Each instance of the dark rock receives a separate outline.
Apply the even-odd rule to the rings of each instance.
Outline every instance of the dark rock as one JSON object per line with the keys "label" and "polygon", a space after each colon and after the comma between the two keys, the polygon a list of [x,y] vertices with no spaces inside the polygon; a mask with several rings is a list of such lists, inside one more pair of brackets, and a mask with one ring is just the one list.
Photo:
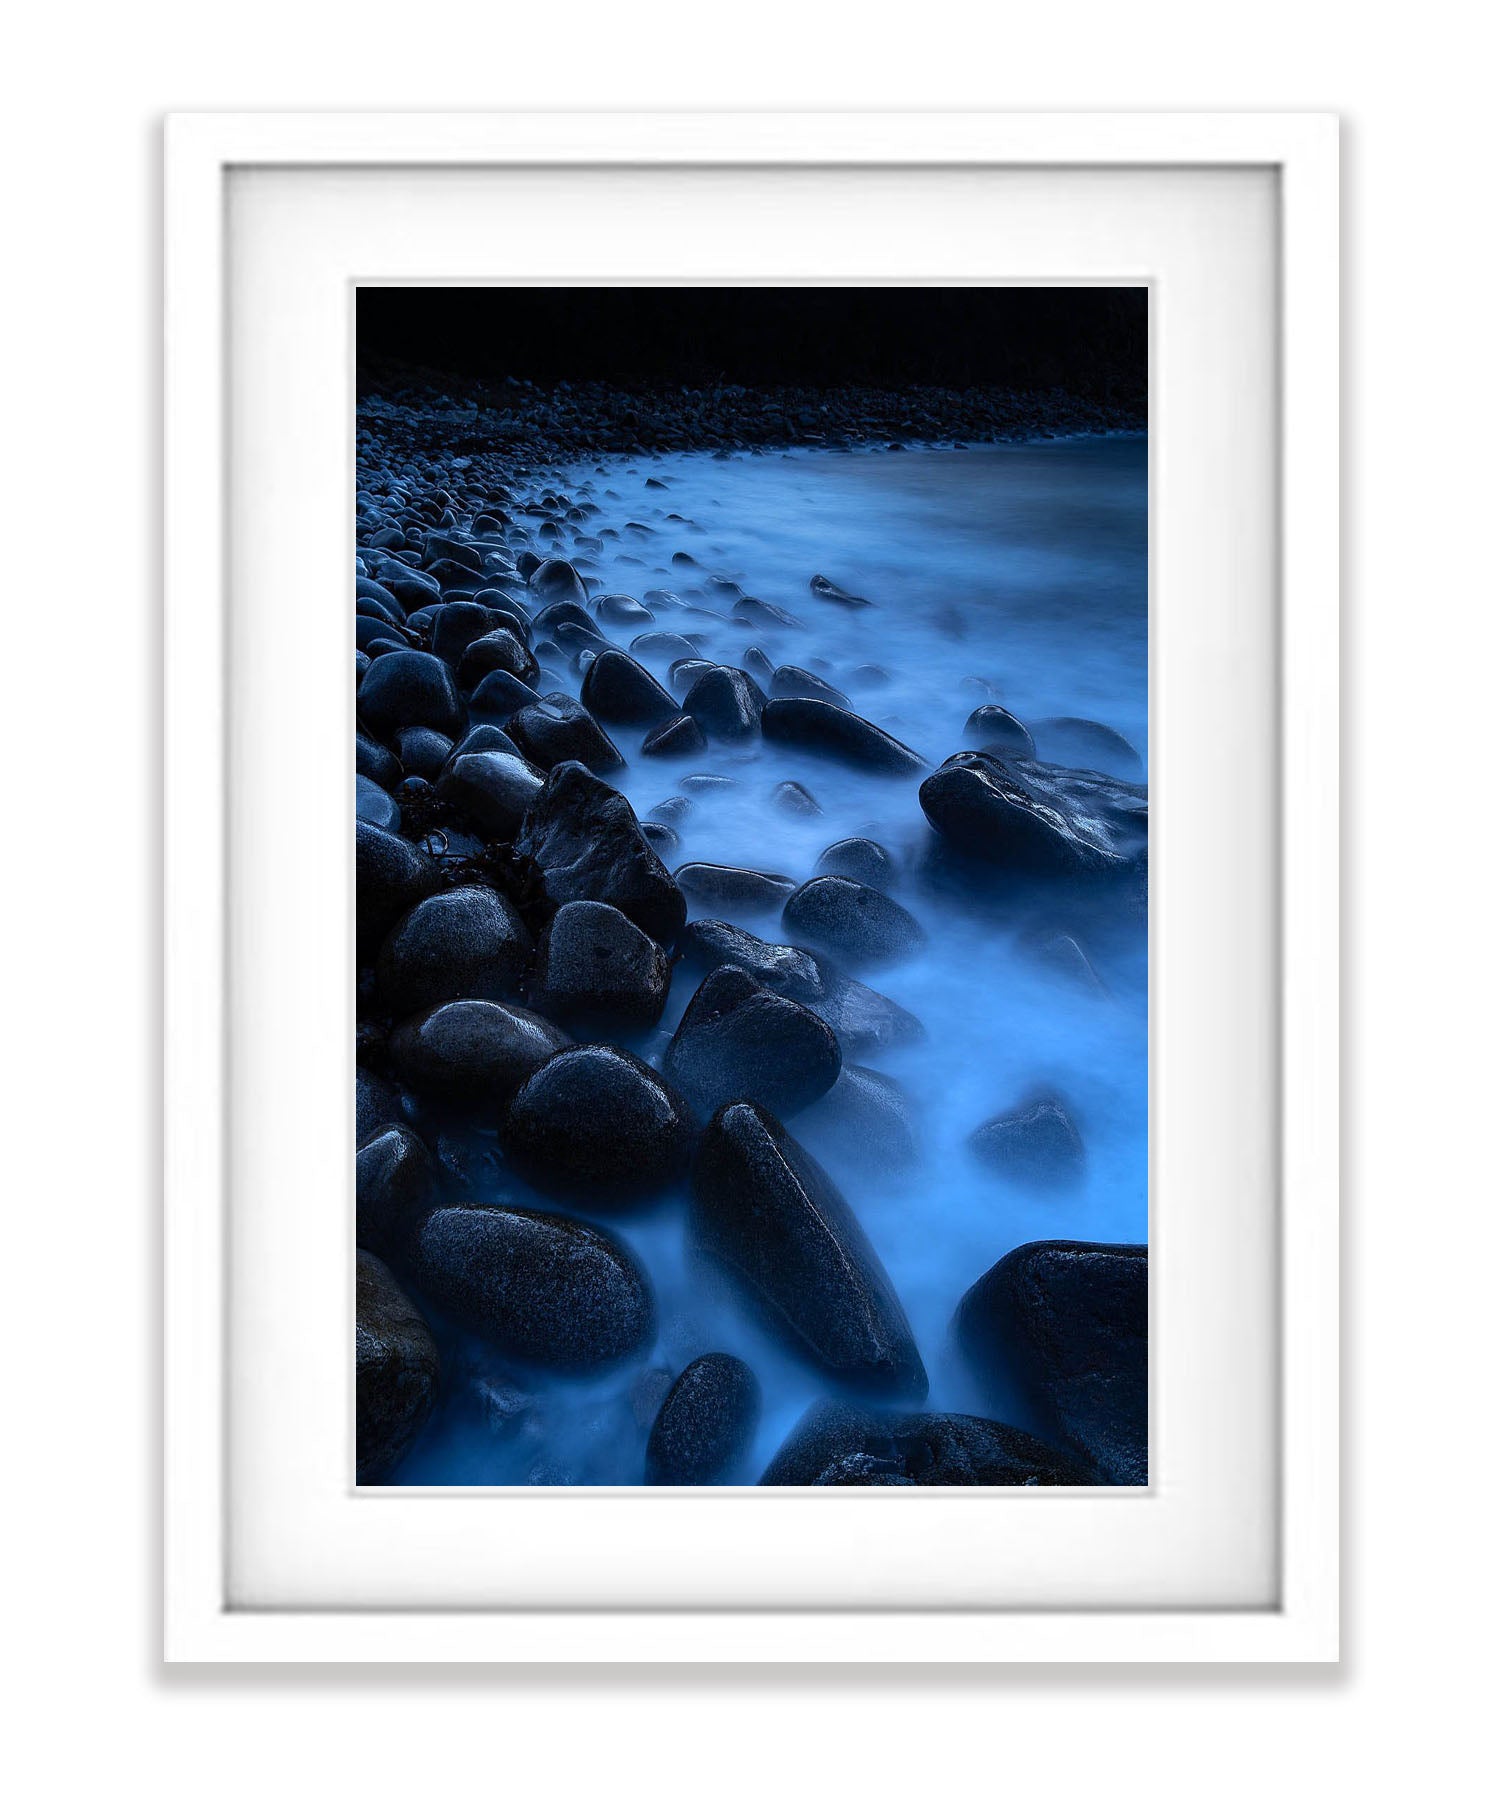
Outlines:
{"label": "dark rock", "polygon": [[910,1169],[918,1160],[917,1137],[910,1099],[901,1084],[886,1074],[852,1063],[845,1063],[833,1088],[798,1121],[798,1134],[805,1147],[821,1161],[834,1161],[847,1168],[882,1177]]}
{"label": "dark rock", "polygon": [[1094,1475],[1079,1463],[1028,1433],[991,1419],[952,1413],[875,1413],[827,1400],[816,1402],[795,1426],[760,1479],[763,1486],[1058,1486],[1095,1485]]}
{"label": "dark rock", "polygon": [[389,742],[403,726],[426,726],[454,740],[462,734],[468,720],[450,668],[439,658],[424,652],[403,648],[375,659],[359,690],[358,708],[361,719],[375,736]]}
{"label": "dark rock", "polygon": [[435,1408],[440,1366],[436,1346],[422,1318],[381,1260],[363,1249],[357,1253],[355,1355],[356,1391],[356,1481],[361,1484],[377,1484],[389,1476],[406,1456]]}
{"label": "dark rock", "polygon": [[757,734],[766,699],[747,673],[725,665],[715,665],[699,676],[683,700],[682,710],[695,719],[708,738],[728,742],[741,741]]}
{"label": "dark rock", "polygon": [[1101,775],[1093,776],[1027,760],[1006,761],[987,751],[957,753],[923,782],[919,795],[924,814],[943,839],[961,853],[1032,877],[1095,876],[1122,873],[1145,842],[1146,793]]}
{"label": "dark rock", "polygon": [[885,1272],[848,1205],[825,1174],[768,1112],[748,1102],[735,1102],[716,1114],[703,1136],[693,1167],[690,1231],[697,1250],[732,1281],[771,1327],[835,1381],[861,1390],[896,1397],[921,1398],[928,1380],[904,1313]]}
{"label": "dark rock", "polygon": [[538,696],[534,688],[504,670],[496,670],[484,676],[470,697],[470,712],[476,721],[483,720],[504,726],[520,710],[535,703]]}
{"label": "dark rock", "polygon": [[752,596],[746,596],[736,601],[731,609],[734,617],[744,620],[753,625],[773,631],[779,629],[803,629],[803,622],[793,614],[779,607]]}
{"label": "dark rock", "polygon": [[675,871],[676,880],[686,898],[694,907],[718,913],[766,914],[780,908],[797,888],[792,878],[732,866],[703,863],[686,863]]}
{"label": "dark rock", "polygon": [[813,577],[809,584],[810,590],[815,597],[851,608],[863,608],[873,604],[868,599],[848,592],[819,573]]}
{"label": "dark rock", "polygon": [[576,899],[598,900],[617,907],[660,944],[670,946],[685,920],[686,906],[682,893],[644,837],[629,802],[577,763],[562,763],[551,771],[541,793],[529,808],[515,848],[537,866],[547,898],[555,907]]}
{"label": "dark rock", "polygon": [[1061,1441],[1090,1461],[1106,1483],[1143,1486],[1147,1480],[1147,1393],[1148,1255],[1146,1246],[1041,1240],[1020,1246],[996,1263],[963,1297],[954,1320],[958,1345],[981,1380],[1003,1390],[1012,1380],[1019,1383],[1044,1427],[1057,1433]]}
{"label": "dark rock", "polygon": [[800,698],[820,700],[847,710],[851,707],[848,696],[812,672],[794,665],[783,665],[776,668],[772,677],[771,694],[776,698]]}
{"label": "dark rock", "polygon": [[726,966],[742,969],[763,987],[796,1000],[810,1003],[822,997],[826,988],[817,960],[805,951],[789,945],[769,943],[741,928],[721,920],[697,920],[684,927],[678,942],[684,968],[704,973]]}
{"label": "dark rock", "polygon": [[680,634],[662,631],[644,633],[632,640],[629,647],[632,655],[642,661],[666,667],[681,660],[696,659],[699,655],[699,647]]}
{"label": "dark rock", "polygon": [[438,1202],[438,1172],[425,1142],[410,1127],[398,1124],[381,1129],[366,1139],[356,1153],[356,1217],[358,1246],[392,1262],[397,1259],[417,1222]]}
{"label": "dark rock", "polygon": [[671,1387],[656,1416],[647,1445],[645,1478],[648,1485],[706,1485],[725,1481],[733,1475],[749,1447],[760,1415],[761,1390],[753,1371],[740,1358],[713,1351],[691,1362]]}
{"label": "dark rock", "polygon": [[540,768],[550,769],[564,762],[580,763],[598,775],[624,768],[625,759],[586,707],[562,693],[553,693],[516,713],[509,721],[508,730],[525,755]]}
{"label": "dark rock", "polygon": [[569,1043],[568,1035],[550,1021],[520,1007],[482,1000],[459,1000],[445,1003],[400,1023],[389,1035],[391,1063],[405,1085],[416,1094],[457,1109],[483,1115],[487,1124],[518,1089],[546,1060]]}
{"label": "dark rock", "polygon": [[602,652],[590,663],[581,687],[582,703],[599,719],[611,724],[652,726],[681,717],[673,698],[642,665],[621,651],[610,649]]}
{"label": "dark rock", "polygon": [[511,841],[520,829],[527,810],[544,788],[544,777],[519,755],[507,755],[494,750],[455,756],[438,783],[438,794],[470,818],[486,839]]}
{"label": "dark rock", "polygon": [[389,1012],[399,1017],[451,1000],[463,998],[501,1000],[515,994],[533,948],[530,934],[513,904],[492,889],[479,886],[464,886],[431,896],[414,907],[391,932],[381,949],[376,969],[381,999]]}
{"label": "dark rock", "polygon": [[403,772],[398,758],[387,748],[361,733],[357,733],[355,743],[355,764],[357,776],[362,776],[390,791],[402,780]]}
{"label": "dark rock", "polygon": [[684,1175],[691,1149],[692,1128],[685,1104],[651,1068],[624,1050],[603,1044],[574,1046],[555,1055],[521,1086],[503,1117],[499,1135],[509,1163],[534,1187],[548,1195],[585,1201],[591,1209],[628,1205],[656,1195]]}
{"label": "dark rock", "polygon": [[528,588],[539,601],[549,605],[558,602],[571,602],[582,608],[587,602],[587,589],[571,563],[555,559],[539,563],[528,576]]}
{"label": "dark rock", "polygon": [[397,736],[397,752],[406,775],[433,781],[438,777],[452,752],[453,744],[449,738],[426,727],[406,727]]}
{"label": "dark rock", "polygon": [[489,752],[496,752],[519,759],[521,754],[514,742],[497,724],[480,724],[472,727],[454,748],[449,760],[450,769],[459,756]]}
{"label": "dark rock", "polygon": [[403,839],[375,825],[356,820],[356,932],[358,957],[363,962],[373,955],[397,918],[439,886],[440,877],[432,860]]}
{"label": "dark rock", "polygon": [[357,612],[373,607],[378,614],[397,624],[405,623],[406,611],[391,587],[365,577],[357,577],[355,584]]}
{"label": "dark rock", "polygon": [[982,704],[970,714],[964,728],[964,739],[1007,756],[1036,757],[1036,748],[1030,731],[1005,708],[994,704]]}
{"label": "dark rock", "polygon": [[819,875],[837,875],[881,891],[888,889],[897,877],[897,865],[891,853],[878,843],[868,837],[851,837],[839,841],[822,851],[815,869]]}
{"label": "dark rock", "polygon": [[770,796],[771,803],[780,810],[794,817],[808,817],[821,816],[823,811],[815,797],[802,783],[788,780],[778,784]]}
{"label": "dark rock", "polygon": [[837,1080],[842,1060],[838,1042],[831,1028],[801,1003],[763,987],[741,968],[723,966],[708,975],[693,995],[666,1053],[663,1070],[704,1116],[735,1100],[751,1100],[780,1117],[787,1117],[818,1100]]}
{"label": "dark rock", "polygon": [[973,1131],[968,1141],[973,1154],[990,1169],[1022,1185],[1040,1188],[1064,1188],[1078,1183],[1084,1171],[1085,1149],[1077,1128],[1060,1100],[1043,1096],[1013,1111],[995,1116]]}
{"label": "dark rock", "polygon": [[416,1239],[412,1273],[418,1289],[457,1324],[481,1337],[517,1361],[571,1374],[594,1370],[645,1350],[656,1333],[656,1309],[646,1274],[624,1243],[598,1228],[563,1216],[508,1207],[459,1206],[439,1208],[428,1216]]}
{"label": "dark rock", "polygon": [[530,991],[533,1005],[541,1012],[577,1030],[604,1033],[650,1029],[661,1018],[670,982],[670,963],[661,947],[615,907],[593,901],[570,901],[560,908],[542,932]]}
{"label": "dark rock", "polygon": [[455,600],[438,607],[432,617],[429,641],[430,651],[457,670],[470,646],[482,640],[496,629],[496,618],[487,607],[473,600]]}
{"label": "dark rock", "polygon": [[400,1091],[393,1083],[362,1066],[357,1066],[355,1093],[355,1141],[357,1149],[374,1134],[402,1121],[403,1115]]}
{"label": "dark rock", "polygon": [[925,944],[925,933],[914,917],[900,904],[878,890],[842,876],[820,874],[801,886],[787,899],[782,916],[783,927],[793,939],[828,953],[847,966],[884,964],[909,958]]}
{"label": "dark rock", "polygon": [[709,659],[693,656],[675,661],[670,666],[668,673],[670,685],[675,693],[683,695],[689,692],[700,676],[715,666]]}
{"label": "dark rock", "polygon": [[681,841],[679,834],[668,825],[654,821],[643,821],[640,826],[642,837],[649,847],[662,859],[674,858],[680,853]]}
{"label": "dark rock", "polygon": [[808,1004],[834,1029],[846,1057],[858,1057],[919,1041],[926,1033],[919,1019],[895,1001],[851,978],[842,978],[824,970],[824,994]]}
{"label": "dark rock", "polygon": [[640,751],[643,755],[673,758],[698,754],[706,749],[706,740],[700,727],[694,719],[683,713],[676,713],[673,717],[654,727],[643,740]]}
{"label": "dark rock", "polygon": [[929,766],[917,753],[858,714],[817,699],[774,699],[767,704],[761,717],[761,730],[767,739],[830,758],[857,770],[878,775],[907,776],[925,772]]}
{"label": "dark rock", "polygon": [[594,603],[595,616],[603,624],[623,629],[639,630],[650,627],[653,616],[648,608],[632,597],[621,594],[609,594],[598,597]]}
{"label": "dark rock", "polygon": [[396,833],[400,830],[401,814],[399,805],[385,789],[363,774],[355,774],[355,817],[390,833]]}
{"label": "dark rock", "polygon": [[741,659],[742,665],[746,671],[763,688],[769,689],[774,679],[775,667],[764,651],[757,646],[751,645],[744,653]]}
{"label": "dark rock", "polygon": [[1035,728],[1041,752],[1047,761],[1096,770],[1129,782],[1138,782],[1144,775],[1144,766],[1138,751],[1122,734],[1096,721],[1074,717],[1052,717],[1038,721]]}
{"label": "dark rock", "polygon": [[467,689],[477,688],[486,677],[498,671],[505,673],[528,685],[535,684],[539,673],[536,659],[515,633],[506,627],[492,630],[469,643],[463,651],[458,663],[460,685]]}

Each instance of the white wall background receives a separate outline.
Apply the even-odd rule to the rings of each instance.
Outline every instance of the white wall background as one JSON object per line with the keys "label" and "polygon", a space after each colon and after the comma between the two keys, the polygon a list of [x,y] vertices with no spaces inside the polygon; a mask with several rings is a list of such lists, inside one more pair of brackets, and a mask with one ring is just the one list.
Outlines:
{"label": "white wall background", "polygon": [[[18,913],[0,941],[5,1157],[5,1598],[9,1763],[24,1793],[72,1795],[127,1782],[157,1796],[382,1791],[1017,1792],[1256,1796],[1379,1783],[1437,1793],[1471,1788],[1491,1693],[1480,1666],[1493,1644],[1494,1231],[1494,775],[1496,436],[1493,79],[1477,8],[1439,0],[1414,12],[1271,0],[1247,12],[1153,0],[1137,6],[856,8],[826,0],[512,7],[269,0],[242,10],[150,1],[26,11],[9,29],[0,380],[5,901]],[[1346,118],[1347,611],[1350,953],[1347,1371],[1347,1659],[1340,1671],[723,1672],[161,1671],[157,1655],[155,1067],[158,643],[159,116],[182,107],[479,107],[498,106],[1337,108]]]}

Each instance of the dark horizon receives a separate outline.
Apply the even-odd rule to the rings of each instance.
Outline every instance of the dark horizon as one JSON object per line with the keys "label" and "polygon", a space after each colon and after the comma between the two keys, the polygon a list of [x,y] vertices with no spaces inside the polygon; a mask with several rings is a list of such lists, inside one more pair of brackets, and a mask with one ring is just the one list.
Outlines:
{"label": "dark horizon", "polygon": [[357,291],[357,349],[361,376],[396,363],[460,378],[498,381],[508,376],[540,383],[599,382],[627,387],[771,385],[1052,389],[1115,402],[1145,401],[1147,292],[1145,288],[803,287],[653,288],[367,287]]}

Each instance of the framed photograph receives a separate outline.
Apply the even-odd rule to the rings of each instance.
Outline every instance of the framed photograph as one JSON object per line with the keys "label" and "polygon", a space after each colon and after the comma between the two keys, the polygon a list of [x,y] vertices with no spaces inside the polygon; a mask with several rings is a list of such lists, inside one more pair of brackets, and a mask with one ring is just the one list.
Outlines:
{"label": "framed photograph", "polygon": [[1337,124],[1323,115],[177,115],[167,137],[167,1657],[195,1661],[1332,1661],[1338,1654]]}

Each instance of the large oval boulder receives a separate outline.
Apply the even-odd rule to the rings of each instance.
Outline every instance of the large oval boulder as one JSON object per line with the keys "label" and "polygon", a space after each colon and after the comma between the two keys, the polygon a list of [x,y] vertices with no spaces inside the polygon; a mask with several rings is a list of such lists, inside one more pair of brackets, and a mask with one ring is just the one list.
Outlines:
{"label": "large oval boulder", "polygon": [[425,1143],[410,1127],[396,1123],[378,1132],[362,1144],[356,1154],[356,1233],[359,1246],[389,1261],[397,1259],[416,1224],[438,1200],[438,1170]]}
{"label": "large oval boulder", "polygon": [[491,673],[502,671],[529,686],[538,679],[538,665],[533,655],[512,629],[505,626],[490,630],[466,644],[458,661],[458,677],[464,689],[476,689]]}
{"label": "large oval boulder", "polygon": [[356,822],[356,948],[362,964],[376,952],[397,919],[440,886],[440,875],[432,859],[399,836],[367,821]]}
{"label": "large oval boulder", "polygon": [[412,909],[388,935],[377,961],[378,990],[385,1009],[398,1017],[450,1000],[464,998],[499,1000],[515,995],[532,951],[532,937],[512,902],[485,886],[464,886],[431,896]]}
{"label": "large oval boulder", "polygon": [[1074,1185],[1083,1177],[1086,1150],[1077,1127],[1062,1101],[1050,1095],[1035,1098],[1014,1109],[992,1117],[971,1133],[968,1142],[971,1153],[991,1171],[1020,1185],[1035,1188],[1058,1189]]}
{"label": "large oval boulder", "polygon": [[731,1479],[745,1456],[759,1419],[761,1399],[760,1386],[752,1370],[739,1357],[713,1351],[694,1360],[672,1384],[654,1420],[647,1445],[645,1477],[648,1485],[710,1485]]}
{"label": "large oval boulder", "polygon": [[827,953],[844,966],[857,967],[899,962],[915,954],[925,942],[925,932],[909,911],[880,890],[843,876],[822,874],[803,884],[787,899],[782,916],[783,928],[791,938]]}
{"label": "large oval boulder", "polygon": [[920,1399],[926,1392],[927,1376],[903,1310],[884,1269],[849,1206],[826,1175],[766,1110],[743,1100],[724,1107],[705,1130],[693,1166],[690,1235],[696,1250],[731,1282],[765,1324],[829,1378],[850,1388],[891,1398]]}
{"label": "large oval boulder", "polygon": [[680,716],[676,701],[642,665],[622,651],[609,648],[594,657],[585,673],[581,689],[581,701],[597,719],[616,725],[656,726]]}
{"label": "large oval boulder", "polygon": [[513,714],[505,728],[525,755],[541,769],[550,769],[563,762],[579,762],[598,775],[624,768],[626,760],[587,708],[564,693],[552,693]]}
{"label": "large oval boulder", "polygon": [[909,776],[924,773],[930,766],[919,754],[860,715],[818,698],[778,698],[768,702],[761,716],[761,728],[766,739],[830,758],[858,771],[885,776]]}
{"label": "large oval boulder", "polygon": [[528,808],[541,792],[545,777],[521,756],[494,750],[465,752],[452,758],[437,784],[439,798],[457,808],[488,839],[511,842],[519,830]]}
{"label": "large oval boulder", "polygon": [[701,674],[683,699],[682,710],[694,719],[708,739],[730,742],[740,741],[757,735],[766,701],[762,692],[747,672],[725,665],[716,665]]}
{"label": "large oval boulder", "polygon": [[388,1048],[392,1064],[407,1089],[424,1098],[492,1121],[497,1107],[505,1104],[524,1081],[571,1040],[553,1022],[519,1006],[468,999],[446,1002],[401,1022],[390,1034]]}
{"label": "large oval boulder", "polygon": [[664,1009],[671,977],[670,962],[661,947],[617,908],[598,901],[570,901],[563,905],[543,929],[530,988],[531,1003],[541,1012],[580,1032],[603,1034],[645,1030],[657,1023]]}
{"label": "large oval boulder", "polygon": [[766,942],[747,930],[722,920],[697,920],[684,927],[679,939],[679,954],[685,968],[702,975],[727,965],[743,970],[764,988],[803,1002],[815,1001],[825,993],[824,979],[817,961],[808,951],[789,945]]}
{"label": "large oval boulder", "polygon": [[1146,792],[1102,775],[1070,771],[1024,759],[1008,760],[982,750],[952,756],[920,786],[919,801],[930,823],[946,843],[961,853],[1035,878],[1103,876],[1124,872],[1146,840]]}
{"label": "large oval boulder", "polygon": [[363,1249],[357,1253],[355,1347],[356,1401],[356,1481],[363,1485],[383,1482],[406,1456],[433,1411],[438,1388],[439,1368],[437,1349],[425,1323],[383,1262]]}
{"label": "large oval boulder", "polygon": [[1111,1485],[1144,1485],[1147,1480],[1147,1421],[1148,1252],[1145,1245],[1050,1240],[1025,1243],[1001,1259],[963,1296],[954,1321],[958,1345],[979,1379],[999,1398],[1017,1384],[1035,1410],[1039,1423],[1087,1461]]}
{"label": "large oval boulder", "polygon": [[623,1242],[598,1228],[564,1216],[511,1207],[453,1206],[438,1208],[425,1219],[414,1245],[412,1275],[418,1290],[459,1326],[485,1339],[514,1361],[564,1373],[582,1373],[608,1366],[645,1349],[656,1334],[656,1305],[644,1270]]}
{"label": "large oval boulder", "polygon": [[573,1046],[554,1055],[520,1087],[500,1121],[500,1139],[508,1161],[537,1191],[604,1209],[630,1205],[654,1197],[684,1175],[692,1151],[693,1128],[685,1101],[652,1069],[630,1053],[608,1044]]}
{"label": "large oval boulder", "polygon": [[829,1026],[801,1003],[762,986],[742,969],[724,965],[708,975],[692,997],[666,1052],[663,1068],[672,1081],[705,1116],[734,1100],[751,1100],[782,1119],[804,1109],[825,1094],[837,1080],[842,1060],[837,1038]]}
{"label": "large oval boulder", "polygon": [[796,888],[796,882],[790,877],[731,865],[691,862],[680,866],[675,872],[675,878],[683,894],[694,907],[707,911],[758,915],[773,912],[782,907]]}
{"label": "large oval boulder", "polygon": [[451,670],[439,657],[422,651],[404,649],[377,657],[361,684],[357,706],[362,720],[375,737],[389,742],[403,726],[426,726],[454,740],[462,735],[468,719]]}

